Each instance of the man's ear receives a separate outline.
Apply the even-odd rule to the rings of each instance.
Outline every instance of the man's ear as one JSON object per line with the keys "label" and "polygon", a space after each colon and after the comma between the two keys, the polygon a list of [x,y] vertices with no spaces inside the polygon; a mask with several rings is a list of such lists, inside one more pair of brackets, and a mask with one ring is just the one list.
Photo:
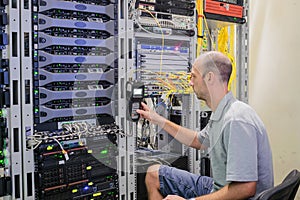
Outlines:
{"label": "man's ear", "polygon": [[212,72],[208,72],[205,77],[205,79],[207,82],[208,83],[212,82],[214,77],[214,73]]}

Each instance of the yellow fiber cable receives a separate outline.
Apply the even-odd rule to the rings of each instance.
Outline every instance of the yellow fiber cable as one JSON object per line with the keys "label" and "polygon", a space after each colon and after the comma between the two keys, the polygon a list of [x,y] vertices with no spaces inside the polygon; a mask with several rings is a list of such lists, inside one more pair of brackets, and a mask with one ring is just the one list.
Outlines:
{"label": "yellow fiber cable", "polygon": [[232,64],[232,73],[229,82],[228,87],[229,87],[228,89],[232,91],[235,96],[236,96],[236,67],[235,50],[235,25],[231,25],[230,28],[230,40],[229,45],[230,43],[230,48],[228,54],[229,52],[229,58],[231,58]]}
{"label": "yellow fiber cable", "polygon": [[[203,0],[197,0],[196,3],[196,7],[198,15],[197,18],[198,20],[197,25],[198,29],[197,27],[198,36],[200,36],[204,35],[203,34],[203,14],[204,16],[203,9]],[[203,39],[199,37],[198,37],[197,42],[198,43],[196,55],[197,57],[199,56],[201,52]]]}
{"label": "yellow fiber cable", "polygon": [[219,51],[225,54],[226,56],[228,52],[228,42],[227,44],[228,38],[228,34],[227,27],[224,27],[219,30],[218,39],[218,51]]}
{"label": "yellow fiber cable", "polygon": [[[228,85],[228,90],[231,90],[235,96],[236,92],[236,71],[235,52],[235,26],[233,25],[228,27],[227,26],[222,28],[219,30],[218,39],[218,51],[222,52],[223,53],[231,60],[232,64],[232,72]],[[230,31],[230,35],[228,35],[228,28]]]}
{"label": "yellow fiber cable", "polygon": [[209,37],[211,41],[211,45],[213,51],[214,50],[216,49],[215,44],[214,42],[211,34],[210,31],[207,21],[205,15],[203,15],[204,20],[207,32]]}

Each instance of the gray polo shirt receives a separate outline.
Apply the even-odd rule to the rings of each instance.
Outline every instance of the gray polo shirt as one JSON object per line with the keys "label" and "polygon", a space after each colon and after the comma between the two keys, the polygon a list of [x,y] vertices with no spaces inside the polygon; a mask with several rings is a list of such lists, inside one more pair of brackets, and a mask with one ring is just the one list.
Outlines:
{"label": "gray polo shirt", "polygon": [[235,99],[230,91],[220,102],[215,112],[212,113],[209,123],[203,130],[198,133],[198,138],[201,143],[210,147],[208,151],[210,155],[211,161],[212,173],[214,181],[214,190],[218,190],[231,182],[240,182],[257,181],[256,194],[273,186],[273,174],[272,155],[266,131],[263,123],[254,110],[248,105]]}

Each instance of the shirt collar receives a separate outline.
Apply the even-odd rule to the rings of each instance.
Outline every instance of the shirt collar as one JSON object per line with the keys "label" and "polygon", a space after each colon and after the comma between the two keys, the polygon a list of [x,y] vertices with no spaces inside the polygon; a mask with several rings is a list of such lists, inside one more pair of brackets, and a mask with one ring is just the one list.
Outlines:
{"label": "shirt collar", "polygon": [[216,110],[212,114],[210,119],[213,121],[217,121],[220,120],[220,119],[225,108],[228,103],[229,102],[234,98],[232,93],[231,91],[227,93],[222,99],[218,105]]}

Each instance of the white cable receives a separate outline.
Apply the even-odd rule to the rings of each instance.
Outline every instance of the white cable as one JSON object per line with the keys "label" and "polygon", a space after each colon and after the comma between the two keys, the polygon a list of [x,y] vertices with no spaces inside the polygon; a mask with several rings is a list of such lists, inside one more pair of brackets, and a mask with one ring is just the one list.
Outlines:
{"label": "white cable", "polygon": [[67,151],[65,151],[63,147],[59,141],[55,138],[53,137],[52,139],[57,142],[62,150],[62,152],[64,155],[66,160],[69,160],[69,157]]}

